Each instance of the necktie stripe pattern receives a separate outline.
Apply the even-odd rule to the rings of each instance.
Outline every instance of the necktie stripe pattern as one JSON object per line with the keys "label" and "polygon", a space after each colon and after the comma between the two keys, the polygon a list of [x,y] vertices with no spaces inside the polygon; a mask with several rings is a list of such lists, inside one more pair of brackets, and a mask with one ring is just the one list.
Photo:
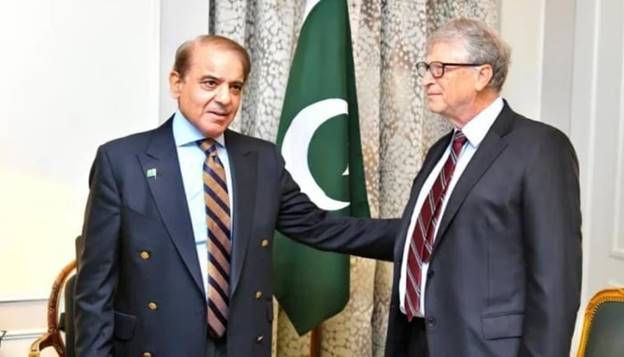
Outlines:
{"label": "necktie stripe pattern", "polygon": [[420,300],[422,291],[421,270],[423,263],[429,262],[432,250],[434,239],[434,232],[439,220],[442,203],[444,199],[447,187],[451,180],[460,153],[467,139],[461,131],[456,131],[453,139],[451,152],[423,204],[416,223],[410,243],[407,260],[407,271],[405,305],[406,313],[409,322],[420,311]]}
{"label": "necktie stripe pattern", "polygon": [[231,247],[229,195],[226,183],[226,176],[224,168],[217,155],[215,142],[211,139],[206,139],[198,143],[207,156],[203,166],[204,194],[208,241],[207,240],[208,265],[207,269],[208,275],[207,289],[208,307],[207,317],[209,332],[213,337],[218,338],[224,335],[226,329],[229,310],[229,282]]}

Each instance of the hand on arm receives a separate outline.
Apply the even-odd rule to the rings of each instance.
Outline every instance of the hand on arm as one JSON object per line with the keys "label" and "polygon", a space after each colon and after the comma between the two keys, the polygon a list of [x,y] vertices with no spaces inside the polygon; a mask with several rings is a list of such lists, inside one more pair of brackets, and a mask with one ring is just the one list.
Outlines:
{"label": "hand on arm", "polygon": [[281,173],[280,177],[281,197],[279,217],[277,224],[278,230],[287,236],[318,249],[362,256],[376,259],[393,260],[394,241],[400,225],[400,220],[396,219],[361,219],[349,217],[343,217],[320,209],[304,194],[288,172],[284,167],[283,160],[277,153],[277,160]]}

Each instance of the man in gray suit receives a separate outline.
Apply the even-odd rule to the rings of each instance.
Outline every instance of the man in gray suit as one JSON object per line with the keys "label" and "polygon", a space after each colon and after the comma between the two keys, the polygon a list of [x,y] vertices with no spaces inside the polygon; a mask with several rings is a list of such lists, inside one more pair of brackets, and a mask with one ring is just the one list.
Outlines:
{"label": "man in gray suit", "polygon": [[508,70],[510,50],[497,33],[479,21],[458,18],[443,26],[428,40],[426,61],[417,64],[429,109],[445,117],[454,129],[430,148],[420,171],[415,179],[394,252],[394,275],[386,353],[388,357],[405,356],[457,357],[462,356],[568,356],[580,296],[581,276],[581,222],[577,159],[572,145],[564,134],[551,126],[528,119],[514,112],[500,94]]}

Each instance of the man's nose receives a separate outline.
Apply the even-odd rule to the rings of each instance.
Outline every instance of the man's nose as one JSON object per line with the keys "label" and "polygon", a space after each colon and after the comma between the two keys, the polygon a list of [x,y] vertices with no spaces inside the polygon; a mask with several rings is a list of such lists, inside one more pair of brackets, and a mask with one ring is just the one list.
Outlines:
{"label": "man's nose", "polygon": [[421,78],[421,84],[424,88],[425,87],[435,82],[435,80],[432,74],[431,73],[430,69],[428,69]]}
{"label": "man's nose", "polygon": [[224,105],[229,104],[229,103],[231,99],[230,93],[230,89],[228,85],[224,83],[225,84],[223,84],[217,88],[217,92],[216,93],[215,98],[217,102]]}

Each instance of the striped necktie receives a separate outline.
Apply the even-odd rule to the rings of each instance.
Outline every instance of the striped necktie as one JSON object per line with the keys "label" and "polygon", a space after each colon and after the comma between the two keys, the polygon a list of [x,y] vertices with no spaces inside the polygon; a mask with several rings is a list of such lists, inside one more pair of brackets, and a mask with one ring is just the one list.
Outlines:
{"label": "striped necktie", "polygon": [[423,204],[415,225],[411,241],[407,259],[407,271],[405,305],[406,314],[409,322],[420,310],[420,300],[423,286],[421,284],[421,274],[422,264],[430,262],[430,257],[434,241],[434,233],[439,222],[442,203],[448,186],[451,180],[461,150],[467,139],[461,131],[456,131],[453,139],[451,152]]}
{"label": "striped necktie", "polygon": [[207,240],[208,260],[207,273],[208,271],[207,294],[208,302],[207,317],[209,332],[213,337],[218,338],[224,335],[226,329],[228,316],[230,263],[231,252],[230,215],[229,200],[225,170],[217,155],[216,145],[214,139],[206,139],[200,142],[200,148],[206,153],[206,159],[203,166],[204,195],[208,238]]}

